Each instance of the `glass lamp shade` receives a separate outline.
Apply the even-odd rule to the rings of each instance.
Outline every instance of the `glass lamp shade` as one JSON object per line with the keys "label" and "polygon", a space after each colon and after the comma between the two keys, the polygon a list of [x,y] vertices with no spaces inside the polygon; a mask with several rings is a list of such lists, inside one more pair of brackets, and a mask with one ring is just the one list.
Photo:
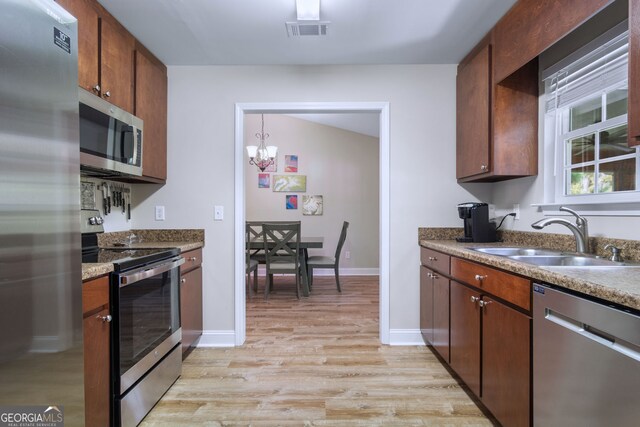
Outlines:
{"label": "glass lamp shade", "polygon": [[255,158],[258,148],[257,146],[247,146],[246,148],[249,158]]}
{"label": "glass lamp shade", "polygon": [[268,155],[269,158],[272,159],[276,157],[277,153],[277,146],[267,146],[266,148]]}

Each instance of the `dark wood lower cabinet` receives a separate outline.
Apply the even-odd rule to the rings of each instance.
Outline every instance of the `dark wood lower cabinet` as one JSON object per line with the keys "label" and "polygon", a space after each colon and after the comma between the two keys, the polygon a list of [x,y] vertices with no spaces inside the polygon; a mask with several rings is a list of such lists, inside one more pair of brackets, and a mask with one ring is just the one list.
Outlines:
{"label": "dark wood lower cabinet", "polygon": [[503,426],[529,426],[531,421],[530,404],[530,396],[531,384],[530,380],[531,364],[530,354],[531,332],[531,318],[490,298],[483,296],[482,321],[482,401],[485,405],[500,422]]}
{"label": "dark wood lower cabinet", "polygon": [[180,302],[182,337],[182,346],[183,354],[196,344],[202,333],[203,325],[202,298],[202,268],[198,267],[181,275]]}
{"label": "dark wood lower cabinet", "polygon": [[83,327],[85,406],[85,426],[108,427],[110,423],[110,332],[111,328],[109,302],[109,283],[108,276],[83,283]]}
{"label": "dark wood lower cabinet", "polygon": [[433,330],[433,310],[434,306],[433,301],[433,286],[432,271],[421,265],[420,270],[420,330],[424,340],[427,342],[432,344],[434,339]]}
{"label": "dark wood lower cabinet", "polygon": [[480,383],[480,358],[481,352],[480,319],[480,308],[478,304],[480,293],[451,280],[450,289],[451,294],[450,319],[450,365],[476,396],[481,396]]}
{"label": "dark wood lower cabinet", "polygon": [[449,279],[434,272],[433,283],[433,338],[432,345],[440,355],[446,362],[450,362],[450,353],[449,349],[450,345],[450,286]]}

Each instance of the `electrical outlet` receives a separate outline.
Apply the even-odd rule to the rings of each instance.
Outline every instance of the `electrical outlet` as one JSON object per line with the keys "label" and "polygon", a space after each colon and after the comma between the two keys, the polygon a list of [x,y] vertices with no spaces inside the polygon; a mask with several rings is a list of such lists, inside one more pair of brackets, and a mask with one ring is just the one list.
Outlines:
{"label": "electrical outlet", "polygon": [[345,259],[349,259],[351,258],[351,254],[350,251],[345,251]]}
{"label": "electrical outlet", "polygon": [[520,218],[520,205],[518,204],[513,204],[513,211],[515,214],[514,220],[519,220]]}
{"label": "electrical outlet", "polygon": [[497,217],[496,216],[496,212],[495,205],[493,204],[489,204],[488,207],[488,215],[489,219]]}
{"label": "electrical outlet", "polygon": [[222,221],[224,217],[224,207],[222,206],[218,206],[218,205],[214,207],[214,220],[218,221]]}
{"label": "electrical outlet", "polygon": [[165,207],[163,206],[155,206],[155,220],[158,221],[164,221],[165,219]]}

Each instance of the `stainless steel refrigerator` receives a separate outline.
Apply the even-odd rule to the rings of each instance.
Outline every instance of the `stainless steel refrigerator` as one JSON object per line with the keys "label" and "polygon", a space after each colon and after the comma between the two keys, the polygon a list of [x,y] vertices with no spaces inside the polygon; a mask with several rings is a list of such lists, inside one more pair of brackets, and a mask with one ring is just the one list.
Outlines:
{"label": "stainless steel refrigerator", "polygon": [[77,67],[77,21],[52,0],[0,0],[0,412],[16,405],[26,406],[45,405],[63,411],[64,425],[84,425],[84,414],[81,279],[81,247],[79,225],[79,165]]}

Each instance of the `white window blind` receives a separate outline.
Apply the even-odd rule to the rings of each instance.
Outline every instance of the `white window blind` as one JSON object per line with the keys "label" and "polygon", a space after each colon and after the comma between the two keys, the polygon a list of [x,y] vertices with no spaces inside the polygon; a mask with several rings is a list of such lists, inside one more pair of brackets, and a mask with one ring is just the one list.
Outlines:
{"label": "white window blind", "polygon": [[561,109],[587,96],[602,93],[606,89],[624,82],[628,76],[627,68],[628,60],[628,31],[625,31],[585,56],[545,78],[546,112],[552,112],[557,109]]}

